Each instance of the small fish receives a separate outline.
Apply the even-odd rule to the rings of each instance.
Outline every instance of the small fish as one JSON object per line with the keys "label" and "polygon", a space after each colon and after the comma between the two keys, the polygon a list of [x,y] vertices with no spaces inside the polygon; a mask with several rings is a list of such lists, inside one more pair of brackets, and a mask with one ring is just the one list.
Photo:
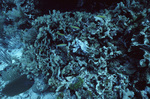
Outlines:
{"label": "small fish", "polygon": [[97,15],[96,17],[105,18],[107,17],[101,15]]}
{"label": "small fish", "polygon": [[75,29],[80,29],[80,28],[76,26],[72,26],[71,24],[71,27]]}
{"label": "small fish", "polygon": [[40,47],[39,50],[40,52],[43,51]]}
{"label": "small fish", "polygon": [[66,35],[64,34],[63,34],[57,31],[56,33],[59,35],[64,36]]}
{"label": "small fish", "polygon": [[68,44],[59,44],[55,46],[59,47],[63,47],[67,45]]}

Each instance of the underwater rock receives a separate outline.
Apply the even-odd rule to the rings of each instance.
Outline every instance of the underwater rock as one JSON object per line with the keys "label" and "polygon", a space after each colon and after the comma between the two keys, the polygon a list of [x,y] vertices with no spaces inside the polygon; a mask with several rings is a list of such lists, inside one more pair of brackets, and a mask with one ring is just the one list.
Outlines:
{"label": "underwater rock", "polygon": [[23,75],[21,76],[7,84],[2,91],[2,94],[9,96],[14,96],[24,92],[31,88],[34,82],[26,78],[28,77],[25,75]]}

